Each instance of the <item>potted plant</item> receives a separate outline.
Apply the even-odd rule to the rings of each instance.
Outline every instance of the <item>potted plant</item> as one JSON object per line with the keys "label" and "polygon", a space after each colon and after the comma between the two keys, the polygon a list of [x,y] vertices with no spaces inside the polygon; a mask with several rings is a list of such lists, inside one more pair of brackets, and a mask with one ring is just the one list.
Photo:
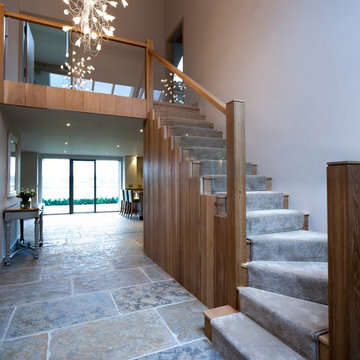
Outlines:
{"label": "potted plant", "polygon": [[16,197],[21,199],[21,208],[25,209],[29,209],[30,207],[30,199],[34,197],[36,194],[35,190],[26,188],[27,189],[21,189],[21,190],[16,196]]}

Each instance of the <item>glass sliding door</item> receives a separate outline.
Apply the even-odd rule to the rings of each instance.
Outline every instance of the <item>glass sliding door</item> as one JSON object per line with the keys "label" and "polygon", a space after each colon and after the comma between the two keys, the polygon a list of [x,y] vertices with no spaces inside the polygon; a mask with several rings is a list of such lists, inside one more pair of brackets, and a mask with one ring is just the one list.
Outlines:
{"label": "glass sliding door", "polygon": [[95,175],[95,160],[71,160],[71,175],[72,183],[70,188],[71,190],[71,213],[77,213],[96,212],[96,205],[95,200],[96,196]]}
{"label": "glass sliding door", "polygon": [[70,193],[69,189],[70,167],[70,159],[43,159],[41,163],[41,184],[42,200],[45,204],[45,214],[64,214],[70,212]]}
{"label": "glass sliding door", "polygon": [[96,160],[96,212],[119,211],[119,200],[120,178],[120,162],[115,160]]}

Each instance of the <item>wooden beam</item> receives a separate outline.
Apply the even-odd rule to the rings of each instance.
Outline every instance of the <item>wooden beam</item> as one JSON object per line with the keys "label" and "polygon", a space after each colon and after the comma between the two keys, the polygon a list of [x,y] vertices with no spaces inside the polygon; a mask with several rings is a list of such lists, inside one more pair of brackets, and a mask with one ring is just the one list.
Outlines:
{"label": "wooden beam", "polygon": [[228,282],[228,296],[229,304],[237,309],[237,287],[242,286],[247,286],[247,279],[241,271],[241,264],[246,262],[247,258],[246,241],[246,172],[245,149],[245,133],[244,102],[234,100],[227,104],[227,120],[226,124],[227,144],[227,203],[228,207],[227,224],[228,232],[226,248],[227,250],[227,256],[228,272],[227,276]]}
{"label": "wooden beam", "polygon": [[5,8],[4,4],[0,4],[0,103],[4,103],[4,78],[5,66],[4,62],[5,58],[5,47],[4,40],[5,42],[4,31],[4,18]]}
{"label": "wooden beam", "polygon": [[[15,13],[10,11],[5,11],[4,16],[10,18],[15,19],[21,21],[29,22],[50,27],[54,28],[61,29],[65,26],[70,26],[67,24],[39,18],[28,15]],[[125,38],[114,36],[109,36],[98,34],[98,36],[104,39],[133,46],[137,47],[146,48],[146,43]],[[71,31],[81,33],[83,32],[79,29],[81,28],[72,27]]]}
{"label": "wooden beam", "polygon": [[4,80],[4,97],[3,104],[16,105],[40,108],[76,111],[90,113],[96,113],[138,118],[146,119],[146,101],[142,99],[126,97],[74,90],[57,88],[41,85],[29,84]]}
{"label": "wooden beam", "polygon": [[360,162],[328,163],[327,174],[328,221],[329,302],[330,360],[351,359],[360,359],[360,239]]}
{"label": "wooden beam", "polygon": [[190,77],[179,70],[175,66],[158,54],[153,50],[150,50],[150,53],[161,63],[171,71],[176,74],[189,86],[203,97],[218,109],[226,115],[226,107],[225,103],[220,100],[199,84]]}

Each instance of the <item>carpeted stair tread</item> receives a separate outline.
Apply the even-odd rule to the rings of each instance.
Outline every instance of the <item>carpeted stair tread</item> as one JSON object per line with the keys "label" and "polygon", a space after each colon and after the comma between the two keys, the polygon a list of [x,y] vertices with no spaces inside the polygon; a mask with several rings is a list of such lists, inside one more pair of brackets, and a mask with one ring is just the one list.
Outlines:
{"label": "carpeted stair tread", "polygon": [[296,210],[280,209],[273,209],[271,210],[261,210],[247,211],[246,216],[247,221],[246,223],[247,233],[247,237],[259,234],[279,232],[284,231],[299,230],[303,229],[304,217],[304,213]]}
{"label": "carpeted stair tread", "polygon": [[[227,165],[227,164],[226,160],[199,160],[200,166],[200,176],[222,175],[226,175]],[[252,164],[250,163],[246,163],[246,173],[247,175],[251,175],[252,169]]]}
{"label": "carpeted stair tread", "polygon": [[[246,175],[246,191],[265,191],[266,189],[267,177],[263,176],[255,175]],[[212,175],[214,176],[210,176],[204,177],[207,179],[212,181],[212,193],[217,193],[226,192],[227,182],[226,175]]]}
{"label": "carpeted stair tread", "polygon": [[218,131],[219,130],[204,128],[198,127],[176,126],[170,126],[168,127],[169,135],[172,136],[194,136],[210,138],[222,138],[222,132]]}
{"label": "carpeted stair tread", "polygon": [[177,117],[161,117],[160,119],[162,127],[163,126],[184,126],[189,127],[206,128],[211,129],[213,128],[213,124],[207,121],[194,119],[180,119]]}
{"label": "carpeted stair tread", "polygon": [[241,313],[216,318],[211,321],[212,329],[212,341],[215,348],[226,360],[267,360],[271,359],[276,360],[304,360],[304,358],[248,317]]}
{"label": "carpeted stair tread", "polygon": [[188,152],[188,156],[186,158],[185,156],[185,161],[188,160],[226,160],[226,149],[222,148],[202,147],[189,147],[182,149]]}
{"label": "carpeted stair tread", "polygon": [[269,261],[299,261],[322,262],[327,262],[327,234],[316,232],[301,230],[294,231],[274,233],[257,235],[253,235],[248,237],[251,242],[251,259],[254,261],[260,260]]}
{"label": "carpeted stair tread", "polygon": [[316,360],[318,356],[318,337],[328,331],[328,307],[324,305],[275,293],[249,287],[244,287],[239,289],[242,313],[249,317],[290,347],[308,359]]}
{"label": "carpeted stair tread", "polygon": [[226,148],[226,139],[219,138],[215,138],[196,136],[181,136],[180,139],[180,146],[184,148],[185,147],[197,146],[202,147],[224,148]]}
{"label": "carpeted stair tread", "polygon": [[246,207],[247,211],[262,210],[278,209],[282,209],[283,207],[284,193],[280,192],[270,191],[246,191]]}
{"label": "carpeted stair tread", "polygon": [[248,283],[250,287],[256,288],[289,296],[322,304],[328,304],[328,266],[327,262],[299,262],[277,261],[252,261],[247,263],[248,275]]}

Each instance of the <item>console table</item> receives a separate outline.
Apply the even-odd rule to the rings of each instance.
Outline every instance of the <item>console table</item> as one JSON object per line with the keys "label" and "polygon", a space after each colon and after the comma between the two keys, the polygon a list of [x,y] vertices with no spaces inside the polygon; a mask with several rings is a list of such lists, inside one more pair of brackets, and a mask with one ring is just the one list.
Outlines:
{"label": "console table", "polygon": [[[39,259],[39,247],[42,246],[43,240],[43,221],[44,203],[37,203],[33,208],[27,209],[23,209],[18,207],[14,207],[4,210],[5,237],[6,243],[6,254],[4,262],[5,266],[11,266],[11,259],[17,254],[27,249],[31,250],[34,255],[34,259]],[[11,221],[20,219],[20,239],[17,240],[16,245],[16,249],[12,254],[10,249],[11,241]],[[24,234],[24,221],[29,219],[34,219],[34,245],[33,247],[29,241],[26,245],[25,243]]]}

